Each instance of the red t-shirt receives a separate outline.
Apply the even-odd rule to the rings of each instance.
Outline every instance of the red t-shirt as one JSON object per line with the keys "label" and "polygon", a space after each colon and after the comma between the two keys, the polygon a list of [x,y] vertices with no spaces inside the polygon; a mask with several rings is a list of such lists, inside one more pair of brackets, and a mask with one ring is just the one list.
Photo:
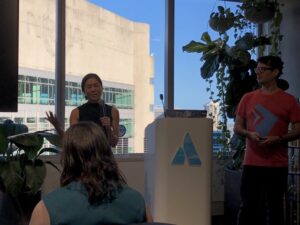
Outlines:
{"label": "red t-shirt", "polygon": [[[257,131],[262,137],[267,136],[278,136],[288,134],[288,128],[290,123],[300,122],[300,107],[296,99],[291,95],[281,90],[271,95],[262,93],[261,89],[245,94],[242,98],[237,110],[237,115],[246,120],[246,126],[248,131]],[[244,161],[244,165],[264,166],[271,167],[279,167],[288,166],[288,156],[287,145],[280,144],[270,147],[261,147],[249,139],[247,139],[245,156]]]}

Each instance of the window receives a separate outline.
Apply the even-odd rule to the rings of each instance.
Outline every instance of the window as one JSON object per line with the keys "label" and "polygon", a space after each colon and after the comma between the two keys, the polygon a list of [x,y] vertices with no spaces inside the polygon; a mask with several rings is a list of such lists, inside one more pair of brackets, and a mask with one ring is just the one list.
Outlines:
{"label": "window", "polygon": [[[114,105],[119,109],[121,120],[125,124],[127,131],[126,135],[120,139],[120,144],[116,147],[116,152],[143,152],[143,126],[153,121],[154,117],[148,106],[153,103],[154,88],[152,83],[148,81],[153,79],[154,69],[153,56],[150,51],[150,33],[151,29],[146,18],[131,18],[100,5],[91,4],[92,1],[81,1],[77,2],[66,0],[66,67],[65,108],[66,128],[68,124],[68,120],[71,110],[86,101],[80,87],[82,77],[86,74],[92,72],[99,74],[104,84],[103,100],[108,104]],[[55,35],[56,3],[52,1],[20,1],[19,30],[19,76],[18,97],[19,111],[15,113],[0,113],[2,120],[9,118],[19,123],[26,123],[31,131],[51,128],[45,118],[45,111],[54,110],[55,98]],[[156,13],[158,8],[163,12],[164,2],[154,6],[152,2],[148,2]],[[148,6],[143,6],[145,10]]]}

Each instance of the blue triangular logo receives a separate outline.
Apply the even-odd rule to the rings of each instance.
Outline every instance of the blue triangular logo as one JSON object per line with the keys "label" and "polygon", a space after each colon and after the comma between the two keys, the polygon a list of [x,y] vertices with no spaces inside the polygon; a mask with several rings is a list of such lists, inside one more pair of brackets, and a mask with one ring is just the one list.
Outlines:
{"label": "blue triangular logo", "polygon": [[199,166],[201,165],[201,161],[199,157],[196,149],[192,141],[191,137],[189,133],[186,133],[183,144],[183,146],[180,146],[176,152],[171,164],[174,165],[183,165],[185,161],[185,157],[187,158],[189,165],[198,166]]}
{"label": "blue triangular logo", "polygon": [[183,165],[185,160],[185,156],[183,148],[180,147],[177,151],[172,161],[172,165]]}

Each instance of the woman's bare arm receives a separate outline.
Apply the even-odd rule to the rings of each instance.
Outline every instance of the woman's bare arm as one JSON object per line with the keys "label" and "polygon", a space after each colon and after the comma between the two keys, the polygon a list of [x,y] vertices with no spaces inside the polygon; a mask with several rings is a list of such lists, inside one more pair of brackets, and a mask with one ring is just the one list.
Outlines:
{"label": "woman's bare arm", "polygon": [[76,108],[72,110],[70,116],[69,121],[70,125],[74,125],[74,124],[78,123],[79,119],[79,110],[80,109]]}
{"label": "woman's bare arm", "polygon": [[53,113],[54,112],[48,111],[50,112],[46,112],[46,116],[48,121],[53,125],[58,134],[62,137],[64,133],[64,130],[62,128],[60,123],[57,118]]}
{"label": "woman's bare arm", "polygon": [[35,207],[33,211],[29,225],[50,225],[50,219],[48,211],[46,207],[45,206],[43,201],[40,201]]}
{"label": "woman's bare arm", "polygon": [[153,218],[149,208],[146,206],[145,207],[146,216],[145,214],[146,218],[146,222],[153,222]]}
{"label": "woman's bare arm", "polygon": [[102,126],[103,126],[106,132],[108,140],[111,146],[114,147],[116,146],[118,142],[119,126],[119,112],[117,108],[113,107],[111,112],[112,116],[112,121],[109,116],[104,116],[100,118]]}
{"label": "woman's bare arm", "polygon": [[117,145],[119,137],[119,120],[120,120],[119,116],[119,112],[117,108],[115,107],[113,107],[112,110],[112,131],[111,144],[114,148]]}

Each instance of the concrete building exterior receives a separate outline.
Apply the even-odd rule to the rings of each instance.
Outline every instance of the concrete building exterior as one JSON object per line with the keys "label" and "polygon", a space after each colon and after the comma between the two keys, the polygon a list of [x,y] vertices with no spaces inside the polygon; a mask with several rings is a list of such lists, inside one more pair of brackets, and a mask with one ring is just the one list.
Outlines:
{"label": "concrete building exterior", "polygon": [[[150,53],[150,29],[148,24],[131,21],[93,4],[85,0],[67,0],[66,7],[66,83],[65,95],[66,105],[65,111],[66,125],[68,125],[68,120],[71,110],[84,102],[84,97],[81,92],[80,83],[83,76],[88,73],[97,73],[103,81],[104,91],[103,97],[106,103],[115,105],[119,109],[121,122],[126,126],[127,130],[125,137],[120,139],[120,143],[123,150],[115,153],[142,152],[144,148],[144,129],[154,118],[153,106],[154,102],[154,88],[153,84],[154,68],[154,60]],[[54,0],[21,0],[20,4],[19,23],[19,74],[18,113],[0,113],[0,120],[10,118],[17,122],[27,124],[32,131],[48,128],[49,124],[45,119],[45,111],[54,110],[55,60],[55,31],[56,9]],[[127,145],[127,151],[123,149]]]}
{"label": "concrete building exterior", "polygon": [[207,117],[212,119],[213,121],[213,131],[218,130],[219,119],[220,113],[220,107],[218,102],[209,101],[211,102],[207,103],[204,107],[206,111],[207,109]]}

